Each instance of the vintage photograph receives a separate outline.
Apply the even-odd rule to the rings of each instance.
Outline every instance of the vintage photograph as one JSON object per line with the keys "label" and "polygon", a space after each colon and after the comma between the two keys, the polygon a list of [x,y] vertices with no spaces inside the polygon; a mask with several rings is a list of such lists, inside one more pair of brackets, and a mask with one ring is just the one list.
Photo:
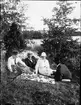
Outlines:
{"label": "vintage photograph", "polygon": [[80,71],[81,53],[80,55],[81,47],[81,1],[75,0],[41,0],[1,0],[0,3],[0,55],[1,53],[0,60],[0,77],[1,82],[0,87],[1,92],[0,93],[0,105],[80,105]]}

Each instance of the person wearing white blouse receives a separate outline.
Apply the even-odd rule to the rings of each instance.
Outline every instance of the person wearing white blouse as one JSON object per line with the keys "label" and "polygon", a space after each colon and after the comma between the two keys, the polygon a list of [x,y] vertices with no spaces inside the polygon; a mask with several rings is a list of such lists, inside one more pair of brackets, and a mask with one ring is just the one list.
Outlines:
{"label": "person wearing white blouse", "polygon": [[[31,72],[29,71],[29,67],[27,67],[27,65],[21,60],[22,59],[17,56],[17,52],[13,52],[13,55],[12,56],[8,58],[7,66],[9,71],[11,72],[15,72],[16,73],[17,72],[17,68],[19,68],[23,70],[26,72],[26,71]],[[23,69],[22,68],[23,66]]]}
{"label": "person wearing white blouse", "polygon": [[56,71],[57,70],[52,70],[50,67],[49,61],[46,59],[46,53],[44,52],[43,51],[40,58],[39,58],[35,67],[35,71],[37,75],[38,73],[43,75],[50,76],[52,75],[50,74],[54,74],[52,73]]}

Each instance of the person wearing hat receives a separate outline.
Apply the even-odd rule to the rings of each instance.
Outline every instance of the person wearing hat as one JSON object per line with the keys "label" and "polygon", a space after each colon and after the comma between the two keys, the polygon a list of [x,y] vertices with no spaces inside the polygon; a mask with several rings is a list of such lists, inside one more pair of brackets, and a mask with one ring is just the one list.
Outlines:
{"label": "person wearing hat", "polygon": [[[23,65],[21,66],[27,67],[25,63],[21,60],[21,58],[17,56],[18,51],[14,50],[12,53],[13,55],[12,56],[8,58],[7,66],[9,71],[13,73],[13,72],[16,73],[17,73],[17,68],[21,69],[22,67],[19,65]],[[28,68],[26,68],[26,69],[27,69]]]}
{"label": "person wearing hat", "polygon": [[50,76],[52,75],[50,74],[52,74],[54,70],[51,69],[50,66],[49,62],[46,58],[46,53],[44,52],[43,51],[40,58],[39,58],[35,67],[35,71],[37,75],[38,73],[43,75]]}

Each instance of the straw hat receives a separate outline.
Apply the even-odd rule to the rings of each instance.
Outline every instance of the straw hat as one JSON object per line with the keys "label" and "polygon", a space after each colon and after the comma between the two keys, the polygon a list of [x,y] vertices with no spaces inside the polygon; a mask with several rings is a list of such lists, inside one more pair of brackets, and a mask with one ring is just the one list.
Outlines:
{"label": "straw hat", "polygon": [[46,53],[44,52],[42,52],[41,55],[42,56],[46,57]]}

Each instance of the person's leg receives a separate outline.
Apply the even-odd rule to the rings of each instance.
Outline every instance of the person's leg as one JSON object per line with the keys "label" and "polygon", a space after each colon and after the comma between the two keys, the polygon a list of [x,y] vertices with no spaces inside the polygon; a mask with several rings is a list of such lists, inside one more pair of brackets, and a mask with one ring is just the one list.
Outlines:
{"label": "person's leg", "polygon": [[60,71],[56,71],[55,76],[55,81],[61,81],[62,79],[62,75]]}
{"label": "person's leg", "polygon": [[27,67],[23,67],[17,66],[18,71],[21,71],[23,73],[29,74],[27,73],[31,74],[32,73],[30,69],[30,67],[26,66]]}
{"label": "person's leg", "polygon": [[12,65],[14,66],[12,66],[13,72],[10,72],[8,69],[7,67],[7,71],[8,79],[12,79],[12,78],[16,77],[17,71],[16,66]]}
{"label": "person's leg", "polygon": [[69,78],[64,78],[63,76],[62,81],[65,82],[71,82],[71,79]]}
{"label": "person's leg", "polygon": [[65,73],[67,74],[63,74],[62,79],[62,81],[67,82],[71,82],[71,78],[72,79],[69,73]]}

